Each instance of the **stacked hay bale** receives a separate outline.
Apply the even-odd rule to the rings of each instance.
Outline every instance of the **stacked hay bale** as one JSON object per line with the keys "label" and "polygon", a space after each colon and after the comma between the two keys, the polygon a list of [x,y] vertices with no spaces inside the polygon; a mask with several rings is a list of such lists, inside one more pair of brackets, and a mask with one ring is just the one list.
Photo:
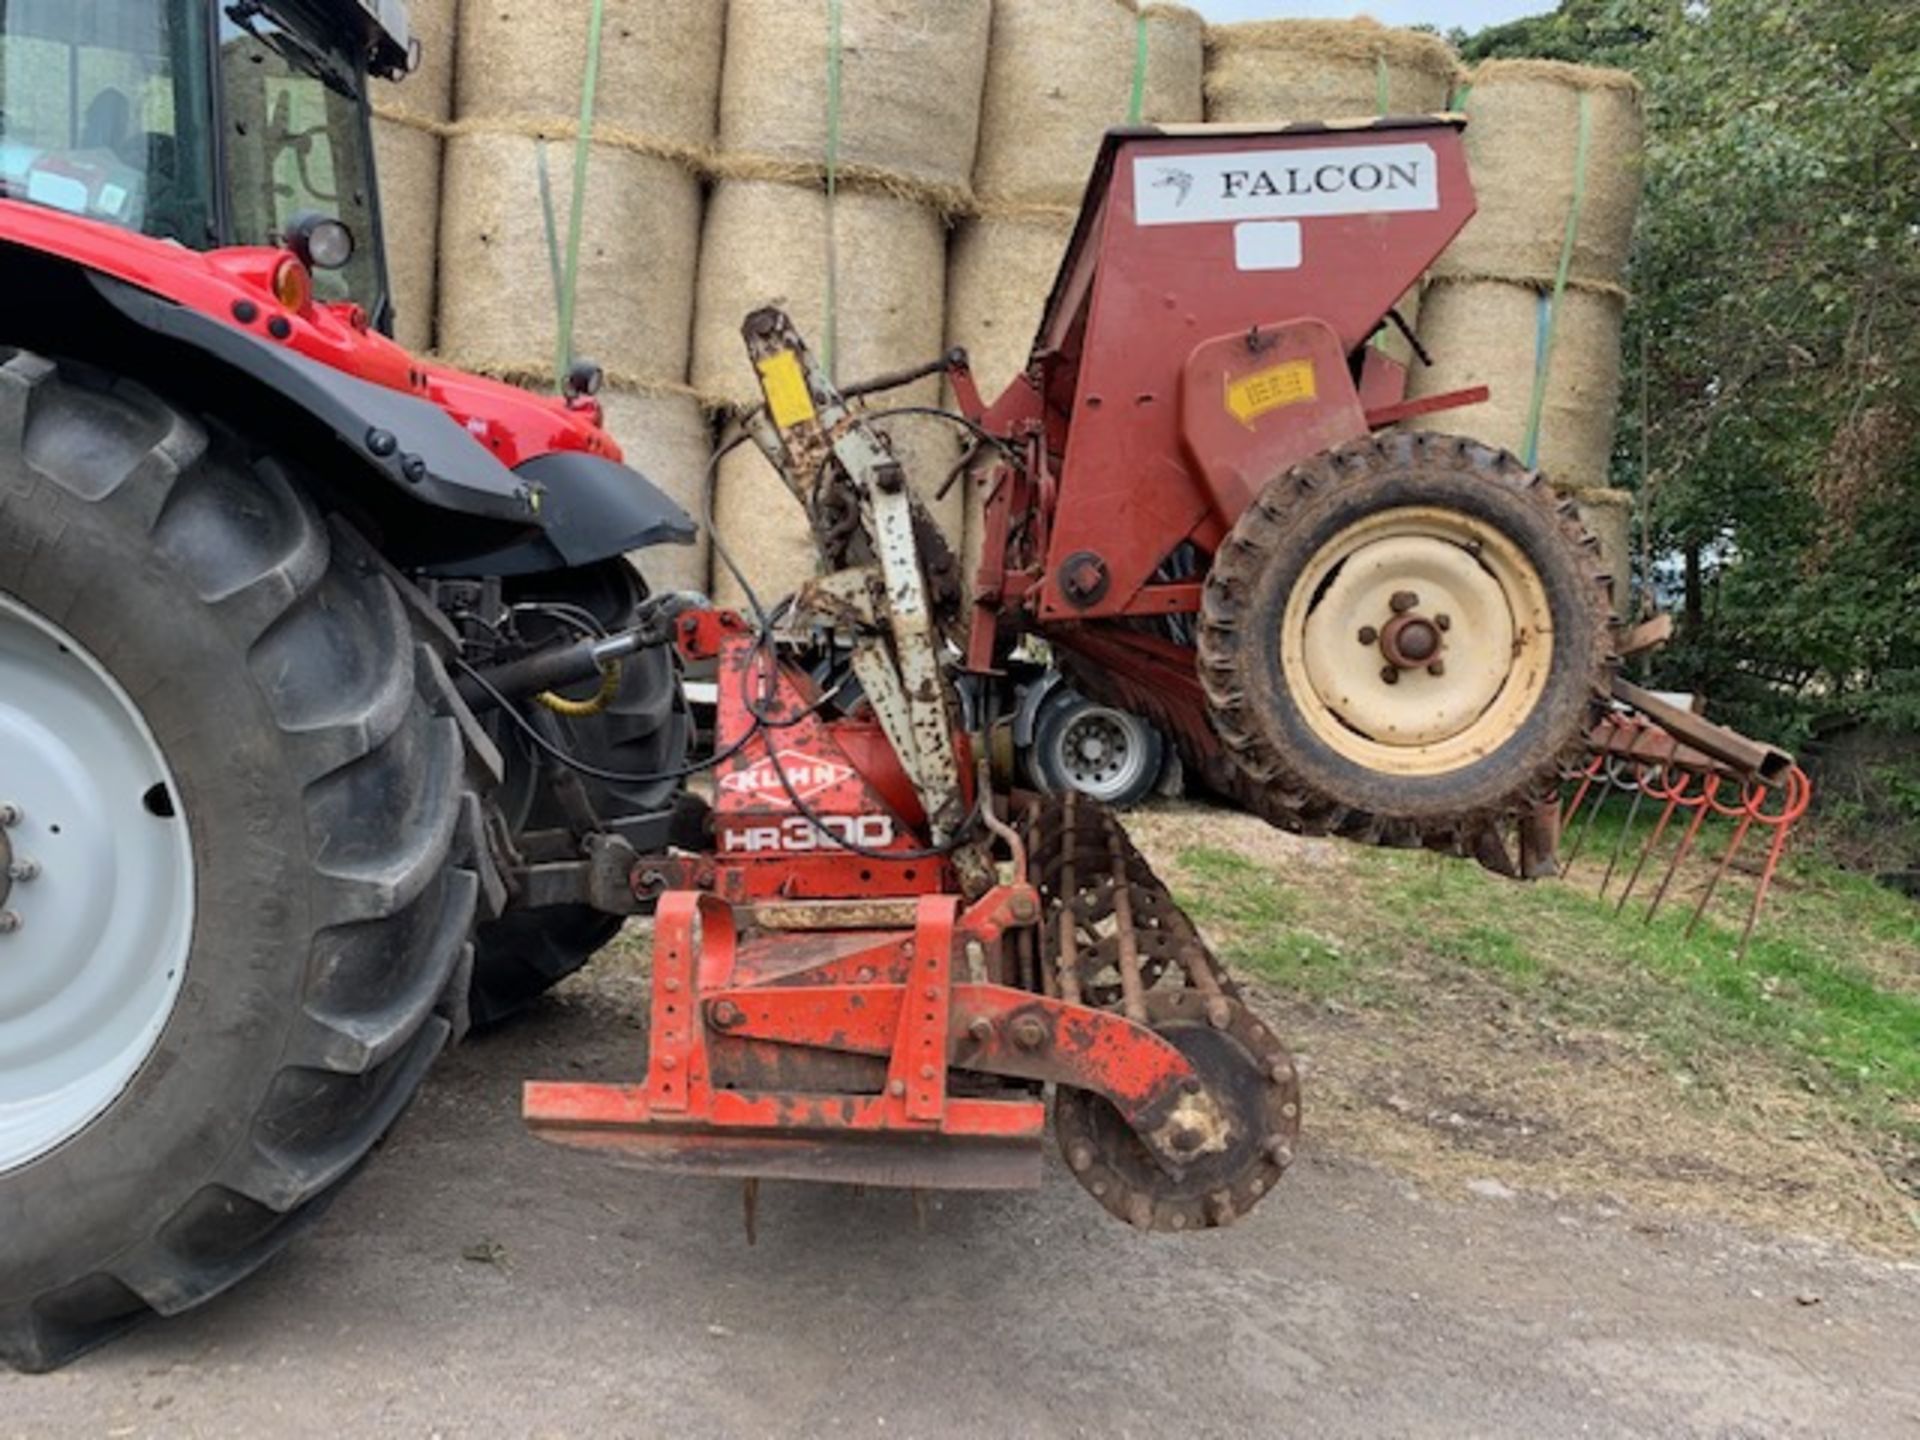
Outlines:
{"label": "stacked hay bale", "polygon": [[1459,65],[1450,47],[1432,35],[1388,27],[1363,17],[1355,20],[1272,20],[1222,26],[1210,31],[1207,44],[1206,99],[1208,120],[1223,123],[1261,123],[1322,120],[1384,114],[1423,114],[1445,110]]}
{"label": "stacked hay bale", "polygon": [[[968,350],[974,376],[989,404],[1024,370],[1045,303],[1073,228],[1083,191],[1106,129],[1128,123],[1193,123],[1203,118],[1204,22],[1192,9],[1170,4],[1136,5],[1130,0],[995,0],[972,216],[956,229],[948,275],[948,342]],[[980,495],[970,495],[966,573],[970,580],[978,558]]]}
{"label": "stacked hay bale", "polygon": [[1630,500],[1607,487],[1619,391],[1624,278],[1641,183],[1643,123],[1638,83],[1627,73],[1545,61],[1486,61],[1471,74],[1460,101],[1470,118],[1465,142],[1480,204],[1477,215],[1435,266],[1421,332],[1437,363],[1415,374],[1412,394],[1423,395],[1484,383],[1493,390],[1489,403],[1444,415],[1446,427],[1510,449],[1576,493],[1617,574],[1616,601],[1624,605],[1630,557],[1624,550]]}
{"label": "stacked hay bale", "polygon": [[[709,403],[722,410],[759,403],[760,394],[739,330],[746,313],[769,304],[785,309],[838,379],[850,381],[934,359],[945,341],[946,216],[966,204],[975,151],[991,0],[839,0],[732,0],[726,8],[726,59],[720,99],[720,149],[710,162],[717,179],[706,220],[695,306],[692,377]],[[814,549],[800,507],[759,452],[747,445],[722,460],[715,484],[715,525],[763,601],[770,604],[814,574]],[[920,494],[952,539],[960,534],[959,498],[933,499],[954,448],[936,421],[897,417],[883,423]],[[938,380],[930,379],[876,399],[875,406],[928,405],[938,402]],[[743,598],[731,575],[716,570],[715,593],[732,604]]]}
{"label": "stacked hay bale", "polygon": [[402,83],[376,82],[372,88],[374,142],[397,341],[413,351],[424,351],[432,347],[444,132],[452,113],[455,64],[455,0],[417,0],[408,8],[413,32],[421,44],[421,67]]}
{"label": "stacked hay bale", "polygon": [[[693,296],[703,209],[700,164],[715,137],[722,55],[722,8],[708,0],[607,0],[598,46],[600,59],[580,239],[572,353],[604,367],[607,424],[634,464],[696,516],[701,516],[709,427],[689,380]],[[467,368],[549,389],[555,382],[560,307],[555,278],[568,246],[580,108],[590,42],[588,0],[461,0],[457,119],[449,130],[442,223],[440,345],[449,360]],[[654,588],[706,588],[705,540],[693,549],[661,548],[637,557]]]}
{"label": "stacked hay bale", "polygon": [[[1274,20],[1218,27],[1209,33],[1206,84],[1208,120],[1222,123],[1282,123],[1373,115],[1434,113],[1445,109],[1460,69],[1454,51],[1435,36],[1360,20]],[[1383,331],[1374,342],[1404,366],[1414,365],[1411,348],[1397,329]],[[1397,300],[1394,307],[1410,327],[1418,323],[1423,289],[1416,284]]]}

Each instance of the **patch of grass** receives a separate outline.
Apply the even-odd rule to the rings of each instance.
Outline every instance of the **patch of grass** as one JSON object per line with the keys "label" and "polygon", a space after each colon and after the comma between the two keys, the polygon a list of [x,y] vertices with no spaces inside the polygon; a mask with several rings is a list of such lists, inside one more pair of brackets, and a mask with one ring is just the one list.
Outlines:
{"label": "patch of grass", "polygon": [[1183,898],[1194,920],[1212,935],[1225,962],[1250,970],[1278,985],[1316,999],[1376,993],[1357,953],[1300,925],[1301,902],[1290,886],[1268,870],[1232,852],[1205,846],[1182,851],[1179,864],[1195,881]]}
{"label": "patch of grass", "polygon": [[[1173,883],[1202,925],[1220,933],[1226,958],[1314,998],[1336,998],[1349,1005],[1420,1006],[1438,979],[1489,987],[1559,1023],[1616,1033],[1714,1094],[1750,1096],[1770,1084],[1791,1087],[1831,1100],[1899,1176],[1920,1170],[1920,905],[1807,857],[1786,866],[1744,955],[1738,946],[1752,875],[1727,880],[1705,922],[1689,937],[1690,901],[1670,904],[1648,924],[1643,901],[1658,883],[1666,852],[1656,855],[1624,911],[1614,905],[1653,819],[1650,807],[1623,846],[1608,897],[1595,893],[1620,832],[1621,818],[1602,816],[1569,883],[1515,884],[1460,862],[1422,853],[1351,850],[1334,872],[1290,881],[1229,851],[1204,847],[1181,851]],[[1682,873],[1694,891],[1702,876]]]}

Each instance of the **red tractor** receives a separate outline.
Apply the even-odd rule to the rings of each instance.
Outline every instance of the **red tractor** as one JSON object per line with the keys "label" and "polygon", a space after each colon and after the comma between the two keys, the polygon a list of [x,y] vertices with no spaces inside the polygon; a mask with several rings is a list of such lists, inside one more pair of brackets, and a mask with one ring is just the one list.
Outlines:
{"label": "red tractor", "polygon": [[[1469,442],[1390,429],[1413,414],[1367,338],[1473,211],[1456,124],[1441,118],[1269,131],[1124,131],[1108,141],[1026,376],[989,408],[949,356],[989,508],[988,551],[970,601],[884,435],[886,378],[836,391],[780,313],[748,316],[744,337],[767,398],[745,427],[807,509],[822,575],[794,597],[754,597],[746,621],[685,595],[651,595],[624,556],[695,532],[601,430],[590,366],[550,400],[440,367],[391,343],[365,96],[368,77],[405,71],[410,41],[399,0],[20,0],[0,8],[0,256],[7,292],[0,371],[0,1359],[53,1367],[146,1315],[182,1312],[248,1275],[325,1208],[469,1021],[497,1018],[582,962],[633,913],[657,912],[646,1076],[633,1086],[530,1084],[526,1118],[544,1137],[705,1172],[967,1187],[1037,1183],[1047,1091],[1067,1167],[1108,1210],[1142,1228],[1226,1225],[1263,1198],[1291,1162],[1301,1107],[1292,1061],[1106,811],[997,789],[985,739],[1007,704],[1003,660],[1023,633],[1046,635],[1084,693],[1150,712],[1210,779],[1284,826],[1467,851],[1508,869],[1508,822],[1528,816],[1532,869],[1551,847],[1539,810],[1583,752],[1613,662],[1603,575],[1566,502],[1510,458]],[[678,667],[688,656],[719,664],[715,749],[692,759]],[[713,772],[711,811],[683,782]]]}

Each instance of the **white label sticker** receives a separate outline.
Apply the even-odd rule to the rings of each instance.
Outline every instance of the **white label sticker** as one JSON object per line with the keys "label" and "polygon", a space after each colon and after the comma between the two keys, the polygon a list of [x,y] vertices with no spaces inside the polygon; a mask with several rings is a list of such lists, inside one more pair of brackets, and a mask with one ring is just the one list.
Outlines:
{"label": "white label sticker", "polygon": [[1399,144],[1309,149],[1248,151],[1193,155],[1147,154],[1134,158],[1136,220],[1142,226],[1437,210],[1439,204],[1436,154],[1429,144]]}
{"label": "white label sticker", "polygon": [[1292,221],[1242,222],[1235,227],[1236,268],[1243,271],[1257,271],[1297,269],[1302,265],[1302,239],[1300,223]]}

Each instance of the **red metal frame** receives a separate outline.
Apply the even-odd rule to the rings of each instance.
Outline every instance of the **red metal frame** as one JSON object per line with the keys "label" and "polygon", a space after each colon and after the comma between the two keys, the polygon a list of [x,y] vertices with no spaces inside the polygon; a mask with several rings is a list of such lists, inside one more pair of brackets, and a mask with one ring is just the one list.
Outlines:
{"label": "red metal frame", "polygon": [[23,201],[0,198],[0,242],[50,255],[147,290],[249,334],[264,343],[283,346],[356,378],[436,403],[510,468],[553,451],[575,450],[620,460],[620,448],[602,428],[598,402],[583,400],[574,405],[422,359],[371,328],[360,306],[313,302],[289,310],[277,298],[272,279],[281,265],[298,264],[285,249],[238,247],[202,252]]}

